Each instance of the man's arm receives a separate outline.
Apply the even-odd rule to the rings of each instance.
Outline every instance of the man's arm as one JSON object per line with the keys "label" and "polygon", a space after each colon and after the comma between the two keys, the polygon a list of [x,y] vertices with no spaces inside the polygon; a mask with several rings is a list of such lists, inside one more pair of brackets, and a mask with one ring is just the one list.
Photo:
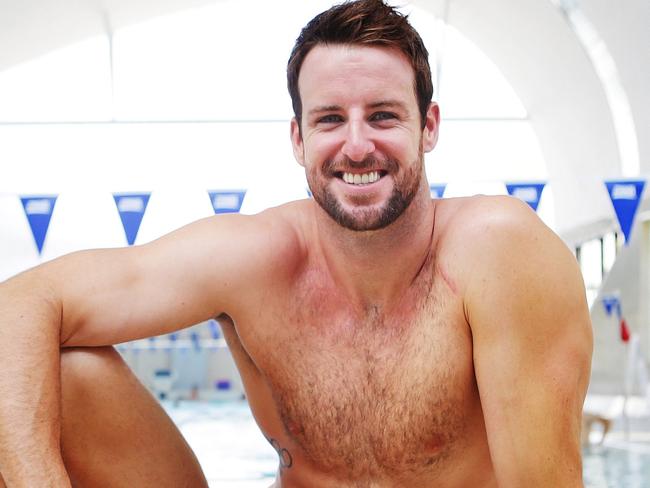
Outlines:
{"label": "man's arm", "polygon": [[558,237],[547,228],[525,204],[508,199],[485,199],[476,210],[488,217],[483,220],[479,249],[466,294],[466,312],[473,336],[474,365],[488,436],[490,451],[500,487],[582,487],[582,472],[580,446],[581,411],[589,379],[592,348],[592,333],[583,282],[574,257]]}
{"label": "man's arm", "polygon": [[25,487],[70,486],[61,458],[59,440],[60,396],[59,347],[107,345],[169,332],[191,325],[224,312],[234,314],[242,305],[245,284],[263,283],[270,271],[271,255],[283,247],[282,233],[272,232],[267,217],[221,216],[197,222],[149,244],[130,248],[78,252],[55,260],[21,274],[0,285],[0,471],[9,487]]}
{"label": "man's arm", "polygon": [[29,487],[33,486],[56,487],[71,486],[64,469],[59,446],[60,426],[59,405],[60,393],[59,370],[59,329],[53,326],[60,320],[60,311],[47,282],[39,279],[39,272],[31,271],[0,285],[0,472],[8,487]]}

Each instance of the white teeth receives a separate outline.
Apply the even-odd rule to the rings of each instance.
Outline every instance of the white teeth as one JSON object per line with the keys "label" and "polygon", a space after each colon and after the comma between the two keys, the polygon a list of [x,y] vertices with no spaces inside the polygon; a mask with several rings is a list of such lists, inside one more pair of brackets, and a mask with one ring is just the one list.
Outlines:
{"label": "white teeth", "polygon": [[371,172],[362,174],[343,173],[342,179],[347,183],[357,185],[370,184],[375,182],[379,180],[380,176],[378,171],[373,171]]}

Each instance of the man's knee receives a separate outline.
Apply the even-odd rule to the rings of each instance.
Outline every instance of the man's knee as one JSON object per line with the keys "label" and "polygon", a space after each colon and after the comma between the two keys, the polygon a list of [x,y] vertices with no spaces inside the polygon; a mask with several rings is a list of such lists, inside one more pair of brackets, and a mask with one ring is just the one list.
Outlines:
{"label": "man's knee", "polygon": [[62,392],[64,396],[92,388],[102,384],[106,385],[106,381],[120,372],[128,369],[118,352],[111,346],[104,347],[66,348],[61,350],[61,378]]}
{"label": "man's knee", "polygon": [[73,486],[154,486],[162,488],[185,486],[207,488],[207,483],[196,458],[176,427],[155,399],[138,380],[114,348],[110,347],[64,349],[61,354],[62,418],[62,451],[66,467],[73,481]]}

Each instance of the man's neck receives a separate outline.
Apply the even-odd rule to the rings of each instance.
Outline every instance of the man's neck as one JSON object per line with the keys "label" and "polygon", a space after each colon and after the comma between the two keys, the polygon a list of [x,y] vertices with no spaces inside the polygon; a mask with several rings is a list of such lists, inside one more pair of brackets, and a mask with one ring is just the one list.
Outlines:
{"label": "man's neck", "polygon": [[434,208],[428,192],[424,193],[421,189],[403,214],[394,222],[385,228],[375,231],[354,231],[344,228],[335,222],[319,207],[315,209],[316,217],[315,222],[317,241],[320,245],[323,261],[334,281],[347,294],[350,301],[361,309],[365,309],[379,305],[390,308],[408,289],[418,276],[431,252],[434,221]]}

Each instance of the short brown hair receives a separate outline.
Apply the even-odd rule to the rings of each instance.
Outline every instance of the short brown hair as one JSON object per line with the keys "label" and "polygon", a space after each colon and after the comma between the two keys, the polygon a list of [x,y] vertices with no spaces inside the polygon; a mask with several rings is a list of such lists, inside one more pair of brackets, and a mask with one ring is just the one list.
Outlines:
{"label": "short brown hair", "polygon": [[414,70],[414,88],[420,113],[422,128],[425,124],[426,115],[433,93],[433,88],[427,51],[420,36],[409,23],[406,16],[386,4],[381,0],[354,0],[337,5],[318,15],[305,26],[297,39],[289,59],[287,70],[288,88],[295,116],[300,126],[302,111],[302,105],[298,85],[299,73],[304,60],[311,49],[320,44],[344,44],[391,47],[398,49],[406,55]]}

